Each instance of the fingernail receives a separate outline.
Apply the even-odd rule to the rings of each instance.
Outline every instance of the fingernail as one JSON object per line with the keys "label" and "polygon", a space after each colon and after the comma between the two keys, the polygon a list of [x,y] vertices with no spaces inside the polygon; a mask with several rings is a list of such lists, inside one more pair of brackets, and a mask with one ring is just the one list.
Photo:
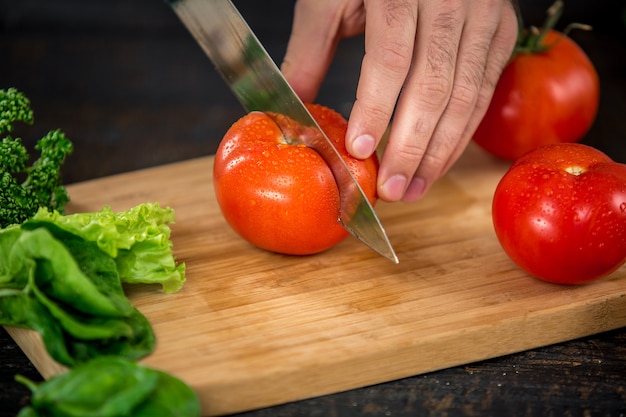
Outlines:
{"label": "fingernail", "polygon": [[401,199],[404,195],[407,181],[406,177],[400,174],[396,174],[387,179],[383,184],[381,188],[381,198],[388,201],[397,201]]}
{"label": "fingernail", "polygon": [[375,150],[375,140],[372,135],[365,134],[357,137],[354,141],[352,145],[352,155],[357,158],[362,159],[368,158]]}
{"label": "fingernail", "polygon": [[418,200],[424,194],[426,186],[425,180],[418,177],[414,177],[407,188],[402,200],[406,202],[412,202]]}

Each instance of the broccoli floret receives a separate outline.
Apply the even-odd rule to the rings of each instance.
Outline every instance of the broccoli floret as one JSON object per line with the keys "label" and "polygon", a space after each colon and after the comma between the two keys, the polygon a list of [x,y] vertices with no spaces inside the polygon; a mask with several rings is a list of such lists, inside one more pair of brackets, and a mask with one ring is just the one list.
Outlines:
{"label": "broccoli floret", "polygon": [[0,135],[12,131],[14,122],[20,121],[29,124],[33,124],[33,113],[30,107],[30,103],[23,93],[20,92],[13,88],[6,90],[0,89]]}
{"label": "broccoli floret", "polygon": [[66,189],[62,186],[60,169],[65,159],[73,151],[73,145],[60,130],[51,131],[36,143],[35,149],[40,152],[40,157],[28,166],[30,156],[21,139],[12,137],[6,133],[13,131],[15,121],[32,124],[34,119],[29,100],[20,92],[13,88],[6,90],[0,90],[0,134],[7,134],[0,142],[0,227],[4,228],[12,224],[20,224],[32,217],[41,206],[64,213],[64,208],[69,199]]}

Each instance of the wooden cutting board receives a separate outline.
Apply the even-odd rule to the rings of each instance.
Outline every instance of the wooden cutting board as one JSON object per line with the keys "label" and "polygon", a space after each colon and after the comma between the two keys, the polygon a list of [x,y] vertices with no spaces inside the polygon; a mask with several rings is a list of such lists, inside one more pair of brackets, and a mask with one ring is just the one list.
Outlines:
{"label": "wooden cutting board", "polygon": [[[96,211],[106,204],[119,211],[143,202],[156,202],[175,208],[176,220],[172,235],[176,257],[187,264],[187,284],[178,294],[166,295],[153,286],[128,287],[130,300],[152,321],[158,340],[157,350],[142,363],[168,371],[187,382],[200,393],[204,415],[218,415],[253,409],[387,381],[581,337],[626,325],[626,266],[600,282],[574,287],[554,285],[531,278],[514,266],[501,249],[492,230],[490,210],[492,192],[508,165],[495,161],[471,146],[448,175],[436,183],[425,199],[415,203],[377,204],[376,208],[400,259],[397,266],[350,238],[325,253],[307,257],[282,256],[254,248],[234,234],[222,218],[211,185],[212,157],[208,157],[71,185],[69,211]],[[63,370],[48,357],[36,333],[27,330],[7,329],[46,379]]]}

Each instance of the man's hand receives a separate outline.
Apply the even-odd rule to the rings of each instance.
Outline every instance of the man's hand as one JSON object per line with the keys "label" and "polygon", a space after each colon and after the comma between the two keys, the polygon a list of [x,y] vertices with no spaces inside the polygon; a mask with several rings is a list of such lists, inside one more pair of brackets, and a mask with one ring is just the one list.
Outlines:
{"label": "man's hand", "polygon": [[346,148],[356,158],[366,158],[374,152],[390,123],[389,140],[382,156],[378,180],[378,195],[385,201],[414,201],[421,197],[437,178],[443,175],[462,153],[485,113],[500,75],[512,52],[518,34],[518,25],[514,5],[508,0],[299,0],[296,5],[293,27],[282,69],[289,82],[303,101],[312,102],[322,84],[340,39],[365,32],[365,53],[346,137]]}

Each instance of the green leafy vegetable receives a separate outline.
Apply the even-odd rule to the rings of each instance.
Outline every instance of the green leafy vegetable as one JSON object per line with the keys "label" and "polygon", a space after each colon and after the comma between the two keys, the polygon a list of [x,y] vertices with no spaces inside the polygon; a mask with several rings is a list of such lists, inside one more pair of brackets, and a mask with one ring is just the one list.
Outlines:
{"label": "green leafy vegetable", "polygon": [[36,143],[35,149],[40,152],[39,158],[28,167],[30,156],[20,138],[14,138],[7,134],[13,130],[16,122],[32,124],[34,119],[29,100],[20,92],[13,88],[6,90],[0,89],[0,135],[6,135],[0,142],[0,227],[6,227],[13,224],[20,224],[35,214],[40,207],[45,207],[63,213],[64,208],[69,200],[66,190],[61,184],[60,168],[66,158],[73,151],[73,145],[60,130],[51,131]]}
{"label": "green leafy vegetable", "polygon": [[185,280],[185,263],[177,265],[172,253],[171,230],[167,224],[174,222],[174,210],[168,207],[163,208],[157,203],[143,203],[125,211],[114,212],[107,205],[99,212],[64,215],[58,212],[41,209],[33,216],[33,221],[51,222],[65,230],[97,244],[99,248],[114,259],[122,282],[131,283],[160,283],[166,293],[179,291]]}
{"label": "green leafy vegetable", "polygon": [[167,225],[175,220],[172,208],[162,208],[156,203],[143,203],[128,210],[115,213],[107,206],[99,212],[65,215],[42,208],[29,220],[19,226],[15,225],[0,230],[0,325],[6,325],[30,328],[39,332],[50,355],[57,361],[68,366],[73,366],[103,355],[118,355],[132,359],[138,359],[152,352],[156,340],[149,322],[130,302],[124,294],[122,282],[159,283],[168,292],[179,291],[185,280],[185,263],[177,265],[172,252],[171,230]]}
{"label": "green leafy vegetable", "polygon": [[38,385],[20,375],[16,379],[29,387],[33,394],[31,406],[21,410],[19,417],[123,417],[127,416],[140,417],[193,417],[200,416],[200,404],[196,393],[180,380],[164,372],[145,367],[128,360],[117,357],[101,357],[78,366],[67,372]]}
{"label": "green leafy vegetable", "polygon": [[0,325],[33,329],[39,333],[50,356],[58,362],[71,368],[68,372],[39,385],[20,376],[16,377],[33,391],[32,405],[21,410],[19,417],[35,417],[196,416],[200,415],[199,401],[194,391],[181,381],[166,373],[143,367],[133,362],[151,353],[155,345],[155,337],[150,322],[127,300],[121,283],[159,283],[165,292],[179,291],[185,280],[185,264],[177,265],[173,255],[168,224],[174,221],[173,209],[147,203],[116,214],[107,206],[99,212],[65,215],[64,208],[70,198],[61,183],[60,167],[72,150],[72,145],[59,130],[50,132],[35,145],[41,156],[29,166],[30,156],[20,139],[9,136],[15,122],[33,124],[33,114],[28,99],[16,89],[0,90],[0,135],[7,134],[0,142]]}
{"label": "green leafy vegetable", "polygon": [[120,355],[136,360],[154,351],[155,337],[148,320],[136,309],[124,295],[114,260],[95,245],[50,223],[42,223],[31,229],[14,226],[0,231],[0,298],[0,325],[31,328],[40,333],[49,354],[60,363],[70,366],[85,362],[102,355]]}

